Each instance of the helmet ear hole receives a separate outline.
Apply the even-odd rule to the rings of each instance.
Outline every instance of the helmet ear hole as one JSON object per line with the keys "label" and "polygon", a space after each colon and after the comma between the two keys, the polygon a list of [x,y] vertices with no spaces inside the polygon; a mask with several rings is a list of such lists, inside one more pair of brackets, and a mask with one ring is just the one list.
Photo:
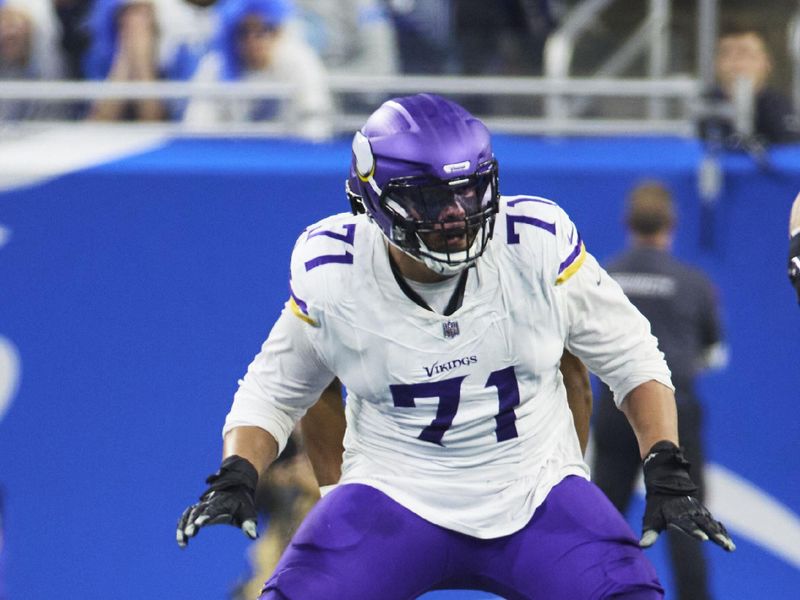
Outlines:
{"label": "helmet ear hole", "polygon": [[375,158],[368,138],[359,131],[355,133],[352,144],[352,149],[355,160],[355,172],[362,181],[366,181],[374,174],[375,164]]}

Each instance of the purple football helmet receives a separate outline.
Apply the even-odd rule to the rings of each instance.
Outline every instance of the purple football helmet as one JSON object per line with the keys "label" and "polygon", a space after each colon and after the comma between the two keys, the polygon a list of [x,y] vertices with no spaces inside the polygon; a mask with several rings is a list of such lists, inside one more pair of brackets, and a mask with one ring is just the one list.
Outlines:
{"label": "purple football helmet", "polygon": [[362,207],[391,243],[440,274],[453,274],[472,264],[484,251],[492,234],[495,216],[499,207],[498,168],[491,147],[490,135],[484,124],[459,105],[431,93],[390,99],[374,112],[353,139],[351,172],[346,188],[355,212]]}

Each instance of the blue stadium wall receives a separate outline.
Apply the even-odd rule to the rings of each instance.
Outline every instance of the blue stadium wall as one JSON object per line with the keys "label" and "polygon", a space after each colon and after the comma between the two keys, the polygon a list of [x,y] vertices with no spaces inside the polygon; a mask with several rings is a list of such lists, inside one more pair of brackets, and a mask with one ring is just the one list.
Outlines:
{"label": "blue stadium wall", "polygon": [[[183,552],[174,544],[175,523],[182,509],[201,492],[203,478],[219,464],[221,425],[237,383],[287,297],[288,258],[295,238],[305,226],[330,213],[348,210],[342,187],[349,159],[348,140],[320,146],[289,141],[221,140],[173,140],[145,152],[0,192],[0,397],[0,483],[5,501],[2,558],[8,599],[222,599],[245,572],[247,541],[233,529],[208,530]],[[707,270],[718,285],[732,355],[728,368],[701,381],[707,409],[707,441],[718,482],[713,502],[726,517],[739,548],[732,556],[708,547],[716,597],[729,599],[794,599],[800,586],[800,475],[797,464],[800,435],[800,312],[785,277],[786,234],[789,205],[800,188],[800,146],[773,150],[766,170],[739,153],[723,156],[724,187],[717,205],[703,212],[696,188],[702,149],[695,141],[676,139],[598,139],[546,140],[499,137],[496,142],[504,194],[541,194],[559,202],[574,218],[591,252],[604,261],[622,248],[625,239],[619,217],[627,190],[644,176],[664,179],[673,190],[681,213],[675,253]],[[663,547],[647,551],[670,587]],[[431,598],[487,598],[481,593],[441,592]]]}

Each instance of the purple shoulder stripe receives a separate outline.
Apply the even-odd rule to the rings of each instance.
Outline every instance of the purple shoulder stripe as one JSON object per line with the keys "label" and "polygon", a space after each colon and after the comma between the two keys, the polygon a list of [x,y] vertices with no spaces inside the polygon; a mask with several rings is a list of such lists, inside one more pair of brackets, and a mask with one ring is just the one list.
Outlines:
{"label": "purple shoulder stripe", "polygon": [[542,198],[534,197],[521,197],[510,201],[506,204],[510,207],[516,206],[517,204],[525,202],[531,202],[544,204],[552,206],[557,205],[553,202]]}
{"label": "purple shoulder stripe", "polygon": [[320,229],[321,225],[308,230],[307,239],[308,239],[318,236],[326,236],[343,242],[352,245],[354,243],[356,223],[347,223],[342,226],[345,232],[344,234],[329,230],[324,230]]}
{"label": "purple shoulder stripe", "polygon": [[581,252],[582,244],[582,240],[579,232],[577,236],[576,244],[569,256],[560,264],[559,269],[559,273],[563,272],[566,269],[577,259]]}
{"label": "purple shoulder stripe", "polygon": [[306,302],[300,298],[295,294],[291,284],[291,279],[289,283],[290,295],[300,310],[305,314],[308,315],[308,307]]}

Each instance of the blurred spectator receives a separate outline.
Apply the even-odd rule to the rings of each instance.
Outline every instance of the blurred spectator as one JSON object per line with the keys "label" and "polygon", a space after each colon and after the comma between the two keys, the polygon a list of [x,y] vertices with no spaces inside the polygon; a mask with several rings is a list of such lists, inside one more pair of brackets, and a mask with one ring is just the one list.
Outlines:
{"label": "blurred spectator", "polygon": [[[696,390],[696,378],[704,369],[723,368],[727,362],[727,347],[724,343],[715,288],[704,273],[673,258],[672,247],[676,218],[671,192],[660,181],[646,181],[636,186],[629,195],[625,215],[629,238],[628,248],[608,265],[607,272],[622,288],[630,300],[648,320],[669,367],[675,389],[679,435],[685,455],[691,463],[691,475],[699,488],[698,497],[702,502],[705,494],[703,427],[703,406]],[[592,467],[592,478],[620,512],[626,513],[642,463],[636,438],[621,410],[617,409],[608,386],[602,385],[595,407],[593,437],[596,449]],[[681,600],[706,600],[710,598],[704,548],[689,536],[671,529],[666,533],[677,587],[675,597]]]}
{"label": "blurred spectator", "polygon": [[32,68],[31,47],[33,36],[33,27],[32,20],[27,13],[14,7],[6,6],[0,6],[0,73],[3,79],[28,79],[35,78]]}
{"label": "blurred spectator", "polygon": [[264,584],[270,577],[281,555],[304,518],[319,498],[319,488],[310,463],[303,447],[302,438],[296,431],[290,438],[284,451],[270,468],[265,477],[260,477],[256,493],[256,506],[262,519],[266,524],[266,530],[249,549],[251,573],[249,579],[236,590],[233,596],[236,600],[249,600],[257,597]]}
{"label": "blurred spectator", "polygon": [[551,0],[498,0],[491,11],[486,11],[486,3],[482,0],[460,0],[455,7],[456,35],[460,52],[463,73],[470,75],[541,75],[544,43],[555,24],[551,8]]}
{"label": "blurred spectator", "polygon": [[[148,82],[160,79],[159,32],[155,3],[151,0],[96,0],[90,19],[90,28],[92,43],[84,64],[87,77],[91,79],[103,79],[114,82]],[[111,99],[97,101],[90,110],[89,118],[108,121],[127,120],[162,120],[166,114],[164,104],[158,99],[136,100]]]}
{"label": "blurred spectator", "polygon": [[458,72],[459,68],[454,32],[454,4],[452,0],[386,0],[396,29],[402,72],[409,74],[449,74]]}
{"label": "blurred spectator", "polygon": [[[329,73],[353,75],[393,75],[399,72],[399,58],[394,25],[384,4],[379,0],[296,0],[298,11],[298,23],[304,37],[316,50]],[[361,94],[347,94],[340,97],[340,106],[346,110],[371,112],[373,107],[389,97],[385,94],[368,93]]]}
{"label": "blurred spectator", "polygon": [[[52,7],[47,0],[0,0],[0,79],[11,80],[39,80],[60,78],[62,72],[62,65],[57,47],[57,27]],[[56,112],[53,106],[33,101],[14,101],[0,101],[0,120],[13,120],[52,117]]]}
{"label": "blurred spectator", "polygon": [[187,80],[192,78],[203,57],[212,50],[213,38],[218,26],[218,11],[214,5],[224,5],[224,1],[218,3],[214,0],[159,0],[159,25],[161,32],[161,42],[162,70],[168,79]]}
{"label": "blurred spectator", "polygon": [[[772,63],[762,34],[753,28],[731,28],[722,33],[719,39],[716,60],[717,87],[709,93],[710,100],[718,102],[732,102],[736,95],[736,85],[751,85],[754,96],[754,136],[767,143],[791,142],[800,139],[800,128],[789,99],[767,85],[772,69]],[[703,120],[700,126],[701,134],[705,139],[719,137],[725,145],[736,144],[734,127],[729,118],[712,117]]]}
{"label": "blurred spectator", "polygon": [[230,0],[221,7],[219,31],[215,43],[215,51],[205,57],[199,66],[195,77],[195,81],[237,81],[286,83],[292,86],[291,96],[282,102],[274,99],[242,100],[198,99],[191,101],[186,111],[185,120],[188,124],[201,126],[221,122],[246,122],[280,120],[292,133],[313,139],[327,138],[331,132],[332,96],[328,87],[325,68],[310,46],[286,25],[294,7],[286,0]]}
{"label": "blurred spectator", "polygon": [[396,73],[399,69],[397,43],[393,24],[383,3],[379,0],[296,0],[305,37],[316,50],[329,72],[378,75]]}
{"label": "blurred spectator", "polygon": [[[460,0],[455,5],[455,31],[463,75],[538,76],[542,74],[544,44],[548,35],[555,25],[551,9],[552,0],[496,0],[491,11],[487,11],[485,2],[481,0]],[[501,95],[493,97],[481,96],[462,100],[472,111],[496,114],[511,114],[518,116],[536,114],[540,111],[541,99],[526,97],[509,97]]]}
{"label": "blurred spectator", "polygon": [[29,34],[27,60],[25,68],[29,74],[31,79],[57,79],[63,76],[63,62],[58,47],[58,42],[60,31],[53,7],[49,0],[0,0],[0,7],[16,10],[18,15],[23,15],[29,22],[30,33]]}
{"label": "blurred spectator", "polygon": [[82,61],[85,53],[89,46],[89,34],[85,24],[92,4],[92,0],[52,0],[61,29],[61,35],[60,44],[64,59],[66,78],[75,80],[83,78]]}

